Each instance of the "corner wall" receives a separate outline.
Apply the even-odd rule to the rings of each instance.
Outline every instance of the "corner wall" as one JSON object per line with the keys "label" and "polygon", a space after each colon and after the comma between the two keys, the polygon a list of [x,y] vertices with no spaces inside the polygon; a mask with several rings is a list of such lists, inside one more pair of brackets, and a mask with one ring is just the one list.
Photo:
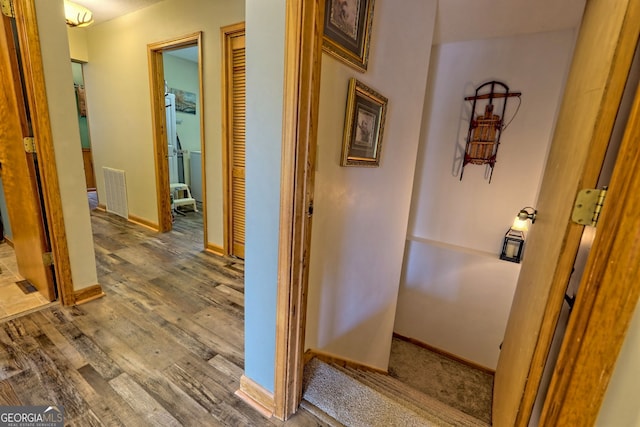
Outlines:
{"label": "corner wall", "polygon": [[[519,271],[520,265],[499,260],[503,237],[520,208],[535,204],[575,37],[573,29],[503,38],[450,43],[434,46],[428,92],[425,103],[420,151],[418,156],[410,223],[396,318],[395,331],[491,369],[495,369]],[[464,101],[465,96],[473,95],[477,86],[492,79],[502,81],[513,91],[522,91],[522,105],[502,136],[491,184],[486,178],[487,168],[470,164],[465,167],[462,182],[459,178],[461,156],[464,150],[472,102]],[[516,112],[518,98],[510,98],[504,120],[508,123]]]}
{"label": "corner wall", "polygon": [[[436,1],[404,0],[400,8],[394,0],[376,0],[375,5],[368,72],[360,73],[326,54],[322,58],[317,164],[310,264],[306,339],[305,346],[384,370],[388,363],[411,196],[416,154],[418,145],[431,45],[435,22]],[[379,168],[340,167],[340,158],[348,81],[351,76],[356,78],[388,98],[386,121],[382,143],[381,159]]]}
{"label": "corner wall", "polygon": [[246,70],[247,74],[246,123],[246,205],[245,284],[245,375],[269,391],[274,392],[276,323],[278,249],[279,231],[283,101],[285,25],[285,0],[246,0]]}

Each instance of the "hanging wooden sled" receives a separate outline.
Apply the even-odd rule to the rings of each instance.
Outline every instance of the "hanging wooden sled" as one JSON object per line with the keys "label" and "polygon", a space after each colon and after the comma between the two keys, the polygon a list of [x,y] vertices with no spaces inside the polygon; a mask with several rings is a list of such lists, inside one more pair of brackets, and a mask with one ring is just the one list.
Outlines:
{"label": "hanging wooden sled", "polygon": [[[475,96],[464,97],[468,101],[473,101],[472,111],[463,162],[460,173],[460,180],[462,180],[465,165],[470,163],[476,165],[489,165],[490,169],[489,182],[490,184],[496,160],[501,135],[504,128],[504,117],[508,98],[521,96],[521,92],[509,92],[509,87],[499,81],[491,81],[481,85],[476,89]],[[494,99],[504,98],[501,114],[494,114]],[[484,114],[475,116],[478,104],[484,104]],[[488,93],[479,93],[489,89]]]}

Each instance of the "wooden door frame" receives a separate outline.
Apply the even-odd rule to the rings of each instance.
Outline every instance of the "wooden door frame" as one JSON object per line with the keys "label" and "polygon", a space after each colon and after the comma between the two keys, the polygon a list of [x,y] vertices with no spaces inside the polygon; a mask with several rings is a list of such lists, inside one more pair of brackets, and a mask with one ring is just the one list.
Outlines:
{"label": "wooden door frame", "polygon": [[[313,0],[298,2],[287,0],[284,124],[281,199],[280,239],[279,244],[275,390],[274,389],[275,416],[284,420],[295,412],[301,399],[304,340],[309,252],[310,222],[306,214],[313,197],[313,164],[316,136],[318,99],[319,95],[320,49],[322,38],[322,21],[315,20],[323,14],[324,0]],[[590,381],[600,380],[596,394],[589,399],[575,399],[578,389],[582,394],[591,392],[589,384],[578,375],[571,376],[571,384],[563,384],[559,391],[551,390],[552,394],[562,398],[562,414],[591,414],[589,419],[586,415],[582,420],[593,419],[593,402],[602,401],[609,376],[602,376],[615,362],[618,353],[607,355],[606,348],[621,348],[628,322],[626,318],[616,324],[616,334],[597,335],[597,328],[587,321],[597,314],[592,320],[611,319],[611,315],[599,308],[575,315],[587,303],[582,303],[574,309],[574,318],[584,318],[582,324],[591,326],[569,334],[562,354],[573,352],[572,360],[589,361],[589,351],[596,347],[607,356],[583,365],[571,364],[565,355],[554,368],[554,378],[562,378],[563,372],[572,367],[574,372],[591,373]],[[638,278],[636,268],[636,276],[629,274],[620,278],[624,281],[623,292],[616,294],[613,290],[613,283],[608,282],[608,300],[601,295],[599,303],[608,303],[610,307],[623,307],[629,317],[638,298],[634,278]],[[592,262],[592,277],[607,271],[607,257],[603,256]],[[517,425],[527,425],[529,414],[520,411]],[[576,346],[577,336],[592,345],[588,348]],[[627,27],[627,35],[621,39],[621,43],[630,43],[631,33]],[[542,411],[548,412],[552,402],[547,398]],[[624,25],[629,26],[635,15],[631,13]],[[544,315],[547,322],[553,317],[548,312]],[[535,398],[537,387],[528,391]],[[554,280],[561,283],[565,278],[557,276]],[[631,262],[639,260],[631,257],[624,258]],[[620,164],[628,173],[630,166]],[[314,47],[302,51],[303,46]],[[621,72],[618,64],[615,73]],[[628,238],[624,243],[631,245]],[[623,286],[618,282],[617,289]],[[613,113],[610,109],[605,114]]]}
{"label": "wooden door frame", "polygon": [[229,25],[221,28],[222,62],[222,84],[221,88],[222,100],[222,132],[223,138],[222,142],[223,174],[223,239],[224,243],[223,250],[223,255],[228,255],[233,252],[232,210],[232,189],[231,185],[232,179],[231,175],[232,169],[230,162],[232,137],[232,132],[231,113],[232,109],[230,104],[229,85],[231,78],[230,72],[231,38],[240,33],[245,34],[245,21],[240,23]]}
{"label": "wooden door frame", "polygon": [[[46,90],[38,27],[36,17],[35,0],[13,0],[16,18],[17,31],[22,53],[24,80],[32,122],[32,126],[39,159],[38,165],[40,174],[42,193],[54,264],[54,269],[59,300],[64,305],[73,305],[90,296],[81,291],[74,293],[69,253],[61,201],[58,177]],[[101,289],[91,287],[97,292],[101,293]]]}
{"label": "wooden door frame", "polygon": [[[546,167],[543,184],[560,181],[574,185],[561,196],[564,200],[571,199],[562,206],[567,218],[546,218],[547,224],[556,224],[559,256],[555,271],[544,274],[537,274],[534,279],[525,281],[519,280],[518,287],[525,285],[525,292],[516,291],[513,304],[529,289],[528,296],[534,288],[548,292],[548,301],[538,324],[537,341],[532,349],[513,346],[507,341],[511,333],[521,333],[507,327],[501,358],[510,352],[512,358],[516,353],[523,364],[528,362],[528,372],[522,377],[500,376],[497,372],[494,386],[508,391],[509,405],[515,412],[515,425],[521,426],[528,425],[536,398],[553,338],[582,233],[583,227],[570,221],[571,202],[581,188],[595,188],[607,148],[634,54],[640,23],[639,0],[629,0],[616,5],[616,13],[604,14],[609,6],[606,1],[594,1],[587,4],[578,38],[554,137]],[[580,109],[594,118],[583,126],[573,121],[576,108],[587,84],[592,84],[597,98],[591,98],[599,105],[598,110]],[[574,153],[560,153],[561,149],[554,150],[554,146],[562,147],[562,140],[580,138],[586,150],[577,157]],[[601,61],[607,61],[594,75],[588,76],[583,72],[595,58]],[[565,162],[585,162],[578,172],[568,172],[571,168]],[[530,276],[532,271],[525,258],[521,274],[527,271]],[[514,393],[514,384],[523,383],[521,395]],[[534,240],[533,230],[530,250],[543,239]],[[573,314],[581,309],[574,306]],[[500,415],[499,422],[507,421]],[[557,196],[556,201],[563,203]]]}
{"label": "wooden door frame", "polygon": [[205,152],[204,137],[205,133],[204,120],[205,115],[204,104],[202,53],[202,31],[186,35],[147,45],[148,55],[150,92],[152,115],[153,139],[158,220],[158,232],[166,232],[172,229],[171,205],[169,187],[168,152],[167,141],[166,118],[164,95],[165,90],[163,56],[163,52],[186,47],[197,46],[198,50],[199,101],[200,121],[200,139],[203,199],[202,210],[204,231],[203,248],[207,250],[207,210]]}
{"label": "wooden door frame", "polygon": [[640,294],[640,247],[637,243],[637,232],[640,228],[640,176],[637,172],[640,168],[640,86],[638,86],[632,111],[629,117],[602,213],[598,223],[596,235],[580,285],[574,309],[570,318],[543,410],[540,425],[595,425],[613,371],[628,328],[634,315]]}
{"label": "wooden door frame", "polygon": [[285,420],[295,413],[301,400],[305,327],[306,323],[308,272],[309,263],[314,180],[314,172],[318,117],[324,12],[325,0],[286,0],[284,103],[279,238],[276,335],[276,353],[274,391],[275,417]]}

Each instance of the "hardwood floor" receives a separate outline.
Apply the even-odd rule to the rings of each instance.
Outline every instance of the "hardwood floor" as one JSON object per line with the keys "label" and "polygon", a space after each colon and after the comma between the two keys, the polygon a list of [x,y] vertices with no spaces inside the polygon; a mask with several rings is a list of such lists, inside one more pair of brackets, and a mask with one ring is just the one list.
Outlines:
{"label": "hardwood floor", "polygon": [[201,251],[202,242],[196,240],[185,224],[176,223],[171,233],[158,234],[109,214],[93,210],[92,216],[99,280],[107,296],[77,307],[67,308],[56,306],[0,323],[0,405],[60,405],[64,407],[66,426],[261,426],[276,425],[299,426],[321,426],[325,424],[303,410],[286,423],[265,419],[233,394],[237,390],[244,363],[243,338],[244,299],[243,290],[243,262],[233,259],[225,259]]}

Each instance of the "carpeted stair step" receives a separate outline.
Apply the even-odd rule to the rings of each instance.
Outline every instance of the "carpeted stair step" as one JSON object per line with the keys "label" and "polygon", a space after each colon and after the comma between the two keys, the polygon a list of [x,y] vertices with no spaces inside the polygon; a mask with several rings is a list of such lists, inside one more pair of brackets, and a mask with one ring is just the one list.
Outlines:
{"label": "carpeted stair step", "polygon": [[351,427],[368,426],[487,426],[487,424],[446,405],[407,386],[387,375],[324,363],[317,359],[313,359],[305,367],[305,385],[302,398],[307,402],[306,408],[313,411],[312,404],[317,410],[316,415],[328,422],[326,417],[332,418],[339,423],[330,425],[343,425]]}
{"label": "carpeted stair step", "polygon": [[441,414],[447,414],[453,420],[457,420],[455,425],[466,426],[487,426],[490,425],[476,418],[421,392],[389,375],[350,367],[335,366],[349,375],[371,388],[391,398],[397,398],[401,399],[408,405],[415,408],[419,411],[429,408],[429,411]]}

